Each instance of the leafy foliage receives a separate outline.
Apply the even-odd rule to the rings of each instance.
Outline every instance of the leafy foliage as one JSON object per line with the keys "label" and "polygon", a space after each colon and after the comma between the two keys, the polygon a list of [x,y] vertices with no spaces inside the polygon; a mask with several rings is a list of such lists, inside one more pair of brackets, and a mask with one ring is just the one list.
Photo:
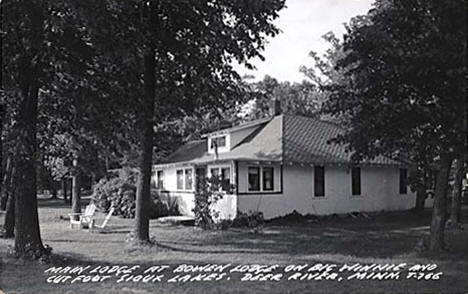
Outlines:
{"label": "leafy foliage", "polygon": [[239,211],[238,210],[236,218],[232,221],[231,227],[236,227],[257,228],[263,226],[265,222],[265,220],[262,212],[258,211],[241,212]]}
{"label": "leafy foliage", "polygon": [[133,218],[135,211],[135,194],[136,190],[135,186],[136,180],[136,172],[128,169],[124,169],[119,172],[118,176],[110,176],[102,178],[93,188],[93,193],[92,195],[94,203],[101,209],[107,211],[111,206],[115,208],[115,214],[119,215],[126,218]]}
{"label": "leafy foliage", "polygon": [[417,154],[424,154],[423,149],[432,148],[435,155],[459,150],[464,137],[459,131],[463,115],[466,110],[466,15],[466,3],[462,1],[450,1],[445,4],[434,1],[377,1],[374,8],[365,16],[354,19],[348,26],[343,45],[346,55],[338,61],[338,67],[345,70],[345,74],[349,82],[345,84],[335,83],[330,86],[331,94],[326,106],[327,112],[334,116],[344,115],[349,118],[346,125],[348,131],[338,141],[349,143],[357,159],[383,154],[397,158],[400,150],[418,150]]}
{"label": "leafy foliage", "polygon": [[[92,195],[93,201],[98,207],[104,211],[108,211],[111,206],[115,208],[115,214],[127,218],[134,218],[136,206],[135,204],[136,190],[137,173],[134,169],[128,168],[123,168],[118,171],[118,175],[109,174],[109,175],[101,179],[93,188],[93,193]],[[176,199],[172,199],[169,197],[162,197],[155,191],[153,191],[149,209],[150,213],[150,218],[154,218],[172,215],[179,215],[178,207]]]}
{"label": "leafy foliage", "polygon": [[[379,0],[367,15],[354,18],[348,26],[342,47],[345,53],[337,62],[337,68],[343,72],[346,82],[331,83],[326,87],[329,93],[324,110],[333,117],[344,117],[345,133],[333,141],[347,145],[355,161],[383,155],[398,159],[409,158],[417,165],[416,176],[423,178],[434,161],[437,169],[433,215],[431,224],[430,249],[436,252],[444,247],[444,233],[446,218],[446,198],[450,168],[454,157],[466,151],[466,115],[468,111],[466,98],[467,82],[466,60],[467,28],[466,1],[450,0],[443,3],[434,0],[422,1]],[[414,185],[424,188],[426,183],[417,180]]]}
{"label": "leafy foliage", "polygon": [[195,225],[207,230],[219,229],[225,225],[219,218],[219,211],[215,209],[214,205],[220,200],[222,199],[226,192],[222,191],[222,182],[220,177],[215,177],[207,178],[201,177],[197,179],[197,187],[194,194],[195,196],[195,206],[193,210],[195,215]]}
{"label": "leafy foliage", "polygon": [[320,105],[318,87],[309,82],[305,81],[301,83],[279,82],[274,78],[267,75],[262,81],[251,83],[245,82],[248,89],[246,94],[250,101],[242,107],[237,113],[244,121],[248,121],[270,116],[270,109],[272,100],[276,100],[280,102],[281,112],[287,114],[314,117],[318,115],[320,109]]}

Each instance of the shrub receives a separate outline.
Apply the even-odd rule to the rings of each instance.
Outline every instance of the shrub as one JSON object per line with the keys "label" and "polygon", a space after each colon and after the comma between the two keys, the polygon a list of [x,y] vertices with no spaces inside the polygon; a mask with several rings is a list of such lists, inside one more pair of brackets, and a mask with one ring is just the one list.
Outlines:
{"label": "shrub", "polygon": [[232,221],[232,227],[240,227],[255,228],[263,226],[265,222],[264,217],[262,212],[258,211],[249,211],[248,213],[240,212],[238,211],[236,218]]}
{"label": "shrub", "polygon": [[172,215],[170,216],[180,215],[179,207],[178,206],[177,198],[172,198],[168,195],[160,195],[157,190],[152,190],[152,197],[154,205],[151,214],[150,218],[154,218]]}
{"label": "shrub", "polygon": [[225,192],[221,191],[221,181],[216,177],[209,178],[202,178],[198,180],[197,184],[197,188],[195,192],[195,206],[193,210],[195,215],[195,225],[200,227],[206,230],[212,230],[219,229],[219,212],[213,209],[213,205],[222,198]]}
{"label": "shrub", "polygon": [[[127,168],[123,168],[118,173],[118,175],[109,175],[99,181],[94,187],[92,197],[94,202],[98,208],[107,211],[112,205],[115,209],[115,214],[127,218],[135,218],[136,201],[136,189],[137,171]],[[177,203],[173,203],[160,198],[160,197],[156,191],[151,191],[151,196],[149,216],[153,218],[170,215],[178,215],[178,210]]]}
{"label": "shrub", "polygon": [[121,169],[117,176],[113,175],[109,175],[101,179],[98,183],[94,185],[93,190],[92,198],[97,207],[106,211],[112,206],[115,208],[115,214],[119,215],[126,218],[133,218],[135,213],[136,184],[136,172],[128,169]]}

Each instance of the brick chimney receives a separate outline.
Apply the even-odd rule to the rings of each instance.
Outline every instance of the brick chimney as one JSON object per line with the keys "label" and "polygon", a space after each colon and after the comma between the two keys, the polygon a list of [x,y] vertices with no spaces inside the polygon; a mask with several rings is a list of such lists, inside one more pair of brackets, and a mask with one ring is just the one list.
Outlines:
{"label": "brick chimney", "polygon": [[276,99],[278,98],[274,98],[270,100],[268,105],[269,107],[269,113],[271,117],[276,116],[281,114],[281,105],[280,100]]}

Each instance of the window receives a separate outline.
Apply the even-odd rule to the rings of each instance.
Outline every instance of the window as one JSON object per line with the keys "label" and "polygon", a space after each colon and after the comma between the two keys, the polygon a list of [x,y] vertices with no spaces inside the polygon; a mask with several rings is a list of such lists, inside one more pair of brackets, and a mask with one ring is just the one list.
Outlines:
{"label": "window", "polygon": [[403,168],[402,167],[399,171],[399,193],[402,194],[407,194],[408,179],[407,178],[407,169]]}
{"label": "window", "polygon": [[314,196],[317,197],[321,197],[325,196],[325,186],[324,167],[322,166],[315,166],[314,169]]}
{"label": "window", "polygon": [[215,143],[218,148],[226,147],[226,136],[221,136],[219,137],[213,137],[211,140],[211,148],[214,149],[215,147]]}
{"label": "window", "polygon": [[162,170],[158,170],[160,171],[157,171],[157,177],[156,184],[156,188],[160,189],[164,189],[164,172]]}
{"label": "window", "polygon": [[184,186],[183,184],[184,178],[184,171],[182,170],[177,170],[177,189],[179,190],[183,190]]}
{"label": "window", "polygon": [[210,170],[211,176],[212,178],[219,177],[219,169],[217,168],[213,168],[211,169]]}
{"label": "window", "polygon": [[248,190],[251,191],[259,191],[260,189],[260,168],[258,167],[249,167],[248,170]]}
{"label": "window", "polygon": [[263,190],[266,191],[270,191],[274,190],[274,169],[271,167],[263,167]]}
{"label": "window", "polygon": [[230,191],[231,187],[231,182],[230,178],[231,178],[230,172],[230,168],[228,167],[224,167],[222,168],[212,168],[210,169],[211,177],[215,177],[219,180],[219,184],[221,187],[222,191]]}
{"label": "window", "polygon": [[351,173],[352,191],[352,195],[361,195],[361,168],[359,167],[352,167]]}
{"label": "window", "polygon": [[230,191],[231,186],[230,175],[230,168],[222,168],[221,171],[221,187],[223,191]]}
{"label": "window", "polygon": [[185,189],[188,190],[192,190],[193,177],[192,174],[192,169],[185,169]]}

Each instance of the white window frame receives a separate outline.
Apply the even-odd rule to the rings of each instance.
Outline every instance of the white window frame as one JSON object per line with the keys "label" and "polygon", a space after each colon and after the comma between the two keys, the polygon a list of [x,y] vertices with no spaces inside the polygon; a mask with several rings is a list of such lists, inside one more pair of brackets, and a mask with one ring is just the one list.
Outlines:
{"label": "white window frame", "polygon": [[[233,167],[230,165],[216,165],[214,166],[208,166],[208,176],[211,177],[212,177],[212,175],[211,171],[215,169],[216,170],[218,171],[218,176],[222,176],[222,169],[229,169],[229,177],[230,185],[233,185]],[[227,192],[225,191],[223,190],[223,192]]]}
{"label": "white window frame", "polygon": [[[195,177],[194,172],[195,172],[193,167],[183,167],[181,168],[177,168],[176,171],[176,190],[179,191],[194,191],[195,182]],[[192,176],[192,184],[190,189],[186,189],[186,172],[187,170],[191,170]],[[180,171],[182,171],[182,188],[181,190],[178,186],[178,176],[177,172]]]}
{"label": "white window frame", "polygon": [[[282,180],[280,179],[277,180],[275,176],[276,174],[275,169],[276,171],[276,167],[272,165],[249,165],[247,166],[247,170],[246,177],[247,177],[246,181],[247,187],[246,186],[247,193],[253,193],[251,194],[260,193],[270,193],[279,192],[276,188],[276,183]],[[258,168],[259,170],[259,190],[250,190],[249,187],[249,168]],[[263,171],[264,168],[271,168],[273,172],[273,180],[272,178],[273,184],[273,189],[271,190],[264,190],[263,187],[264,186]]]}
{"label": "white window frame", "polygon": [[[156,177],[155,181],[156,185],[156,189],[160,190],[164,190],[165,184],[165,171],[162,169],[157,169],[156,172]],[[162,174],[162,184],[163,185],[159,186],[159,175],[160,171]]]}
{"label": "white window frame", "polygon": [[230,150],[231,137],[230,134],[226,133],[227,134],[220,134],[214,135],[209,137],[207,141],[208,147],[208,153],[210,154],[214,154],[215,152],[215,148],[212,148],[212,140],[220,137],[225,137],[225,142],[226,142],[225,146],[221,147],[218,146],[218,153],[229,152]]}

